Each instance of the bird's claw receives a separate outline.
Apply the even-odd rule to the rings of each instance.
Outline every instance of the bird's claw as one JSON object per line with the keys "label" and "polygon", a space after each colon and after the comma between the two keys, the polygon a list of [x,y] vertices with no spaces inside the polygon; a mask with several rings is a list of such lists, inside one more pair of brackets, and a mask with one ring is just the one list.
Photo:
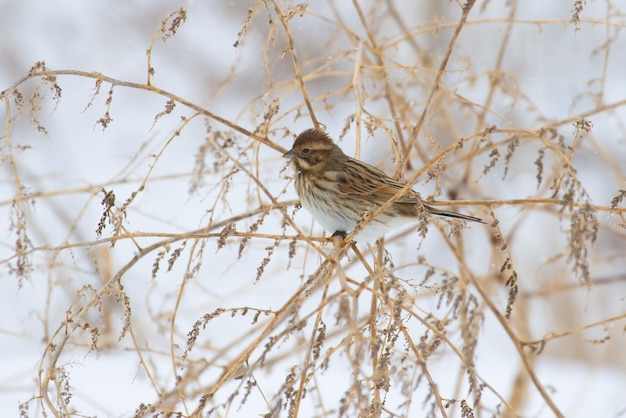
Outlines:
{"label": "bird's claw", "polygon": [[343,240],[347,237],[347,233],[346,232],[341,230],[337,230],[332,234],[331,238],[340,238],[338,239]]}

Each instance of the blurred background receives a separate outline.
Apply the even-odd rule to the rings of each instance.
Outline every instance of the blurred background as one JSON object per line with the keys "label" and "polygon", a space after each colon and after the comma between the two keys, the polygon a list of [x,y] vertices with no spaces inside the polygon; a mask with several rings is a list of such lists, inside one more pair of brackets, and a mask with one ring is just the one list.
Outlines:
{"label": "blurred background", "polygon": [[[114,2],[0,2],[0,87],[2,94],[0,213],[5,232],[1,241],[0,410],[26,416],[139,416],[167,412],[219,416],[470,416],[460,401],[476,416],[621,416],[626,415],[625,284],[626,96],[626,10],[620,2],[477,1],[462,25],[463,4],[437,1],[320,1],[309,4],[277,1]],[[306,210],[296,210],[291,171],[280,156],[299,132],[314,125],[298,77],[303,84],[316,118],[346,152],[406,181],[426,167],[413,186],[427,199],[465,201],[454,209],[484,218],[488,226],[434,223],[422,237],[413,224],[387,235],[383,246],[358,242],[364,260],[351,250],[336,263],[324,264],[336,252]]]}

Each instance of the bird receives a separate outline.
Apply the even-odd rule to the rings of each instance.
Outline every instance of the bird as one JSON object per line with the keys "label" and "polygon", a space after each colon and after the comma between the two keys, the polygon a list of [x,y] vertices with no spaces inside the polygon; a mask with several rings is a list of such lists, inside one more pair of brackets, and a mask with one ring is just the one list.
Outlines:
{"label": "bird", "polygon": [[[291,149],[283,155],[295,170],[295,188],[302,205],[325,230],[343,238],[354,230],[360,220],[377,210],[406,185],[394,179],[375,167],[345,154],[326,132],[320,129],[312,128],[301,132],[297,137]],[[367,224],[355,238],[373,240],[381,238],[386,232],[408,223],[423,220],[427,214],[480,223],[486,223],[480,218],[435,208],[424,203],[418,193],[410,188],[397,200]]]}

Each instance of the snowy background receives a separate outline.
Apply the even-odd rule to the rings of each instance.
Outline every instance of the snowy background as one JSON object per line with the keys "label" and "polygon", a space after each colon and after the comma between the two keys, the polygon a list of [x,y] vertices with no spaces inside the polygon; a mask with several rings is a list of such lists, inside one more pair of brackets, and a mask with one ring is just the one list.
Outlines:
{"label": "snowy background", "polygon": [[[55,1],[0,1],[0,90],[18,87],[26,104],[17,107],[11,94],[4,95],[0,214],[5,226],[1,242],[0,409],[5,415],[42,416],[52,410],[40,391],[49,372],[58,378],[48,383],[49,400],[71,397],[65,412],[83,416],[131,416],[145,403],[191,415],[199,399],[272,319],[272,313],[253,321],[255,309],[279,310],[324,260],[312,246],[299,239],[292,256],[289,238],[276,242],[276,236],[298,234],[275,209],[262,218],[255,210],[272,202],[241,167],[253,173],[280,203],[296,199],[281,153],[241,133],[255,131],[287,150],[296,134],[312,125],[295,78],[293,60],[273,3],[233,1],[151,2],[101,2]],[[525,350],[534,371],[559,410],[567,417],[626,416],[626,278],[624,219],[608,210],[619,189],[626,190],[626,14],[623,4],[593,1],[585,3],[578,24],[571,23],[575,2],[477,2],[463,28],[420,136],[406,180],[438,152],[432,141],[444,148],[469,137],[461,153],[451,155],[436,182],[424,175],[414,186],[425,196],[471,200],[478,204],[457,208],[493,223],[495,215],[509,248],[504,252],[492,226],[471,225],[463,231],[462,263],[446,241],[448,229],[432,227],[423,241],[411,226],[389,235],[387,249],[420,317],[452,318],[453,314],[440,304],[439,284],[468,268],[502,314],[508,298],[501,267],[509,253],[520,290],[510,325],[521,341],[547,340],[539,357]],[[386,76],[399,97],[397,111],[405,128],[417,123],[461,13],[459,4],[447,2],[313,2],[288,22],[316,116],[335,139],[350,125],[339,146],[393,175],[396,168],[390,145],[395,126],[380,80]],[[322,351],[331,367],[311,370],[316,376],[300,406],[300,416],[337,416],[340,400],[353,382],[354,347],[342,346],[355,328],[343,315],[345,296],[341,273],[361,283],[368,274],[351,252],[328,287],[328,300],[316,288],[294,317],[308,322],[270,350],[264,366],[252,371],[256,385],[243,402],[248,379],[229,379],[214,396],[215,416],[246,417],[269,413],[291,369],[303,364],[318,309],[323,312],[326,336]],[[517,413],[526,416],[554,416],[527,376],[512,339],[470,285],[481,316],[474,355],[476,372],[487,385],[475,416],[491,416],[506,411],[494,392],[511,402],[518,396]],[[588,250],[589,278],[572,266],[569,212],[554,204],[514,203],[506,199],[552,198],[551,182],[562,174],[563,162],[550,147],[543,162],[543,181],[538,185],[538,153],[543,145],[531,133],[550,126],[576,149],[568,156],[587,195],[574,197],[597,205],[598,237]],[[451,344],[444,343],[426,362],[442,398],[472,401],[463,369],[451,346],[464,347],[460,327],[447,329]],[[382,416],[424,416],[432,407],[427,383],[403,386],[404,375],[420,371],[395,362]],[[154,120],[165,108],[168,98],[154,90],[117,85],[107,105],[111,83],[103,82],[98,92],[94,73],[135,84],[147,83],[147,53],[154,36],[151,84],[231,122],[229,127],[178,103],[172,112]],[[102,189],[114,191],[118,208],[137,191],[123,219],[122,237],[112,248],[113,225],[107,224],[99,242],[96,229],[104,211]],[[241,236],[230,236],[218,251],[220,227],[198,240],[192,232],[248,212],[254,213],[236,220],[236,230],[245,233],[258,221],[259,229],[240,252]],[[78,70],[92,75],[59,75],[56,81],[63,91],[57,103],[40,77],[15,85],[40,60],[51,70]],[[186,10],[186,21],[164,42],[158,32],[162,21],[181,6]],[[184,360],[188,337],[196,322],[219,308],[238,309],[209,321]],[[480,133],[492,126],[506,131],[489,139],[503,144],[495,168],[482,172],[490,162],[489,144]],[[371,294],[347,300],[357,324],[367,324]],[[302,233],[320,237],[322,231],[303,210],[293,216]],[[27,242],[28,275],[16,274],[16,242]],[[387,75],[382,77],[372,47],[371,32],[383,46]],[[506,140],[514,131],[522,139],[516,154],[505,164]],[[358,109],[351,82],[360,59],[362,107]],[[584,118],[592,122],[591,133],[578,138],[573,123]],[[425,330],[422,324],[407,318],[407,328],[417,342]],[[121,279],[124,294],[109,280],[132,263]],[[39,91],[44,97],[33,112],[28,98]],[[281,106],[269,124],[263,123],[274,102]],[[378,128],[371,124],[346,123],[355,112]],[[437,273],[423,287],[419,286],[431,265]],[[250,364],[262,355],[267,338],[251,356]],[[71,328],[70,335],[60,351],[53,348]],[[108,112],[112,120],[105,129],[98,121]],[[288,326],[286,321],[270,333],[277,336]],[[297,4],[277,2],[285,13]],[[458,404],[446,412],[460,417]],[[355,5],[359,5],[367,26],[361,22]],[[141,250],[162,242],[147,255]],[[80,307],[91,306],[79,319]],[[179,234],[168,246],[169,234]],[[176,375],[185,377],[177,388]],[[333,247],[319,244],[329,254]]]}

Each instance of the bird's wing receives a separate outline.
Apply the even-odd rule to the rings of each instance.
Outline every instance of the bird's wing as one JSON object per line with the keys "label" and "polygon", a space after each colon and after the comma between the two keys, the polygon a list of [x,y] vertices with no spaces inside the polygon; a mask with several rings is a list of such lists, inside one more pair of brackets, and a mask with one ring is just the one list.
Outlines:
{"label": "bird's wing", "polygon": [[[404,184],[388,176],[380,170],[368,164],[352,159],[348,159],[345,163],[341,170],[335,171],[339,185],[339,191],[350,196],[369,196],[382,204],[388,200],[404,187]],[[419,197],[417,193],[410,189],[396,202],[416,204]]]}

